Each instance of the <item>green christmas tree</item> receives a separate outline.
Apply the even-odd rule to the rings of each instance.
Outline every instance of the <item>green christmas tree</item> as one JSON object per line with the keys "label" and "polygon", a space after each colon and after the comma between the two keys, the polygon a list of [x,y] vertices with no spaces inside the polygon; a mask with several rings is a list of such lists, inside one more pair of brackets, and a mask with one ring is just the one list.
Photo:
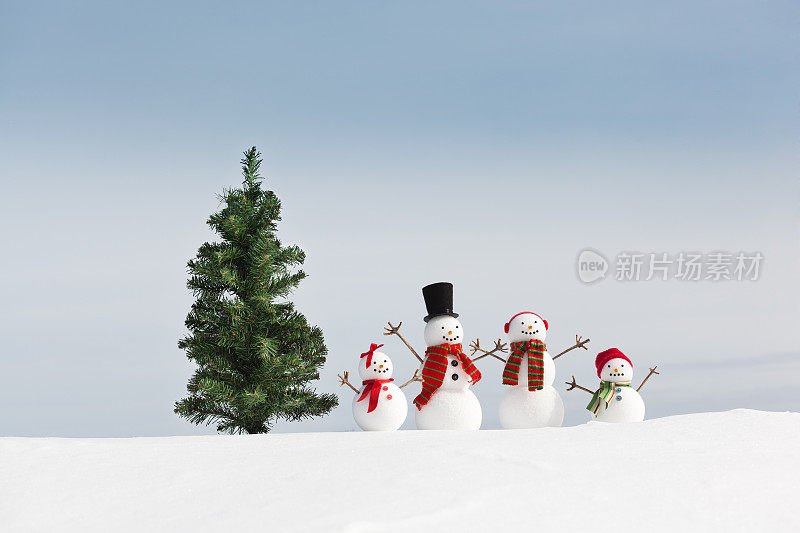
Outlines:
{"label": "green christmas tree", "polygon": [[196,298],[185,321],[190,334],[179,341],[179,346],[198,367],[187,386],[188,396],[175,403],[175,413],[195,423],[216,423],[218,431],[232,433],[266,433],[278,419],[297,420],[308,417],[325,415],[339,402],[334,394],[318,394],[307,384],[319,377],[319,368],[324,364],[327,351],[321,329],[311,326],[287,298],[306,274],[298,268],[305,260],[305,253],[296,246],[282,246],[276,235],[276,227],[280,217],[280,202],[273,191],[262,189],[260,153],[254,147],[244,153],[242,164],[244,180],[241,188],[226,190],[220,198],[225,205],[221,211],[210,216],[207,222],[223,241],[203,244],[188,265],[189,278],[187,284]]}

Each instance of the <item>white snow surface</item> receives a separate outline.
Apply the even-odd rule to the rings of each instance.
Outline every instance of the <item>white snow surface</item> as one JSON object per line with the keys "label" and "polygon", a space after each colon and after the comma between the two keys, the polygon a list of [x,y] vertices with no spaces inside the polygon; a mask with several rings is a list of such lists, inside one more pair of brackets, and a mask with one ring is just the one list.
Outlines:
{"label": "white snow surface", "polygon": [[726,412],[685,415],[624,424],[589,423],[574,427],[520,430],[359,432],[111,439],[0,438],[0,530],[5,531],[223,531],[245,527],[272,532],[297,531],[492,531],[499,527],[522,531],[570,531],[608,528],[617,531],[799,531],[800,523],[796,500],[800,486],[800,414],[738,410]]}

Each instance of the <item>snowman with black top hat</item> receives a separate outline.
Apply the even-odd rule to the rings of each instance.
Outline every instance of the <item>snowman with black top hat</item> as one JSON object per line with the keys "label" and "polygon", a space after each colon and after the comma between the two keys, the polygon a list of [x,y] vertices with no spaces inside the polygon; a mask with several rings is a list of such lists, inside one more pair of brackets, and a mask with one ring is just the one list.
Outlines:
{"label": "snowman with black top hat", "polygon": [[453,308],[453,285],[447,281],[426,285],[422,290],[427,312],[425,318],[424,340],[427,347],[424,356],[420,357],[399,332],[400,324],[386,328],[386,335],[396,334],[422,364],[422,391],[413,401],[416,408],[415,419],[418,429],[479,430],[482,419],[482,411],[480,403],[469,387],[481,379],[481,373],[475,366],[471,358],[463,352],[464,330]]}

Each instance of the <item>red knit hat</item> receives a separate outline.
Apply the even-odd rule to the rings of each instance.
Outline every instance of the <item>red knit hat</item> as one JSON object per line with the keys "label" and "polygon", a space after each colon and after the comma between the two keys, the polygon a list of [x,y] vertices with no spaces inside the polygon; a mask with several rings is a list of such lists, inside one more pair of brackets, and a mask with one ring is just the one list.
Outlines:
{"label": "red knit hat", "polygon": [[504,326],[504,332],[509,333],[510,323],[515,318],[523,314],[532,314],[540,318],[544,322],[545,330],[549,329],[548,322],[536,313],[526,311],[518,313],[511,317],[508,321]]}
{"label": "red knit hat", "polygon": [[616,348],[611,348],[601,352],[597,355],[595,363],[598,377],[602,376],[601,375],[601,371],[603,367],[606,363],[612,359],[619,358],[626,360],[629,364],[633,365],[629,358],[618,349]]}

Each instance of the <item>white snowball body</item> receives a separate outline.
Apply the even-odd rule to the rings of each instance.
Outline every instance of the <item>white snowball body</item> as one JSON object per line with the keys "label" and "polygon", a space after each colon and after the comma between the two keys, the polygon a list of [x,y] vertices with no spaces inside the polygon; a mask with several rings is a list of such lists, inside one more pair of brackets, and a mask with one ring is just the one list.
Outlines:
{"label": "white snowball body", "polygon": [[[528,391],[527,357],[523,357],[520,369],[518,386],[507,386],[499,404],[499,418],[501,426],[505,429],[522,429],[544,427],[560,427],[563,421],[564,411],[563,401],[553,385],[555,378],[555,363],[546,350],[543,355],[544,370],[543,389],[536,391]],[[547,330],[542,319],[537,314],[525,313],[513,318],[509,323],[508,339],[510,343],[536,339],[545,342]]]}
{"label": "white snowball body", "polygon": [[[423,430],[479,430],[482,420],[482,411],[480,403],[475,395],[470,389],[471,379],[457,359],[450,354],[447,358],[447,371],[441,387],[432,395],[430,401],[419,410],[414,405],[416,428]],[[456,318],[445,315],[434,317],[426,324],[424,335],[426,346],[430,347],[445,343],[454,344],[463,342],[463,328]]]}
{"label": "white snowball body", "polygon": [[[597,415],[591,414],[596,420],[606,422],[635,422],[644,420],[645,412],[645,406],[641,395],[632,387],[615,387],[614,395],[607,407],[602,400]],[[600,376],[601,380],[615,383],[632,381],[633,375],[633,369],[630,363],[620,357],[608,361],[601,371]]]}
{"label": "white snowball body", "polygon": [[554,368],[553,362],[549,355],[545,353],[545,379],[543,389],[536,391],[529,391],[527,384],[527,364],[524,360],[521,367],[520,384],[513,386],[505,386],[506,390],[501,398],[499,406],[499,419],[501,426],[505,429],[523,429],[545,427],[560,427],[563,421],[564,413],[564,404],[556,389],[552,386],[554,378],[554,370],[551,373],[548,381],[547,361]]}
{"label": "white snowball body", "polygon": [[596,420],[604,422],[636,422],[644,420],[645,412],[645,407],[644,402],[640,394],[633,387],[616,387],[614,396],[607,406],[602,401],[596,417],[592,414]]}
{"label": "white snowball body", "polygon": [[[361,429],[367,431],[393,431],[398,429],[405,421],[408,411],[408,405],[407,400],[402,390],[392,382],[382,384],[376,408],[372,412],[368,412],[369,402],[369,395],[358,401],[367,385],[363,385],[353,399],[352,410],[354,419]],[[374,379],[388,379],[392,377],[393,367],[391,359],[384,352],[374,351],[372,357],[370,367],[366,367],[367,356],[362,357],[359,364],[359,375],[363,381]]]}

